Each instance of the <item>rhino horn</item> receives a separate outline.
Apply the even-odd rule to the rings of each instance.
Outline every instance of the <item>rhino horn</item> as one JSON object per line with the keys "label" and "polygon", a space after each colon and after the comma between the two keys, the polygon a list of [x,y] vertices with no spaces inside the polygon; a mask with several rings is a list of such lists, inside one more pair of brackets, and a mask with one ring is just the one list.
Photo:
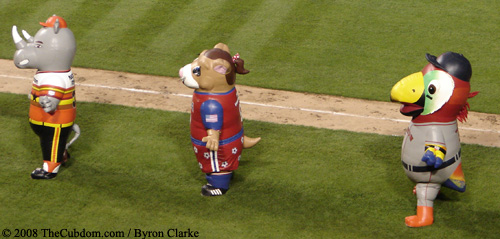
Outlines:
{"label": "rhino horn", "polygon": [[22,33],[24,37],[27,41],[29,43],[33,43],[34,41],[34,39],[27,31],[23,30],[22,29]]}
{"label": "rhino horn", "polygon": [[17,30],[17,26],[14,25],[12,29],[12,36],[17,49],[19,49],[18,50],[23,48],[26,47],[27,43],[26,42],[19,34]]}

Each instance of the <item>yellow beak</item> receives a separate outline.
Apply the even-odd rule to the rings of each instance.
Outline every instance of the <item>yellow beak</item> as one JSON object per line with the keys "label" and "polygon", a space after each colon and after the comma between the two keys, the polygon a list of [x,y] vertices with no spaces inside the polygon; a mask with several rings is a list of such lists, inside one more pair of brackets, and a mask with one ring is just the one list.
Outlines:
{"label": "yellow beak", "polygon": [[391,91],[391,101],[405,103],[416,103],[421,97],[425,89],[424,82],[423,74],[421,72],[417,72],[412,74],[405,77],[398,82],[394,85]]}

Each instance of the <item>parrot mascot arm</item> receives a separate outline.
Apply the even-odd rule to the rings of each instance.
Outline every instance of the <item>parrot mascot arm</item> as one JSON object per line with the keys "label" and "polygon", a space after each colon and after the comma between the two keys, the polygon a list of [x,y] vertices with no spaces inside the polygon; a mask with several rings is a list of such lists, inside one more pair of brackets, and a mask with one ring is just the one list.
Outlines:
{"label": "parrot mascot arm", "polygon": [[434,166],[434,168],[438,168],[442,165],[444,158],[446,154],[446,147],[443,146],[438,144],[426,144],[425,147],[425,152],[422,158],[422,161],[426,163],[426,164],[430,166]]}
{"label": "parrot mascot arm", "polygon": [[421,159],[421,161],[425,162],[428,166],[431,166],[437,169],[442,165],[445,158],[446,152],[447,154],[447,149],[445,137],[443,133],[438,125],[430,126],[430,130],[426,134],[425,136],[424,153]]}

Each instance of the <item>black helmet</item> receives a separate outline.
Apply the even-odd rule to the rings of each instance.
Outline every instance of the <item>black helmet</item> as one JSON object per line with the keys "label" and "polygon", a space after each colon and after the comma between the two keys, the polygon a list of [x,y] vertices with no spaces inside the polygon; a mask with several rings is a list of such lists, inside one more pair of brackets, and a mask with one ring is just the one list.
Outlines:
{"label": "black helmet", "polygon": [[461,54],[453,52],[446,52],[438,57],[434,56],[427,53],[426,58],[431,64],[447,72],[451,75],[459,79],[464,81],[469,82],[472,74],[471,63]]}

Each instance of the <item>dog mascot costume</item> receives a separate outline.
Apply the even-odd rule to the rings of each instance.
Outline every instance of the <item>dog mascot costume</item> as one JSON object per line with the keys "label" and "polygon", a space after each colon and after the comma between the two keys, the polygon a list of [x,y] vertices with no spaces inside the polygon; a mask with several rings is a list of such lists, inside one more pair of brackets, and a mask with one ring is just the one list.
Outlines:
{"label": "dog mascot costume", "polygon": [[219,43],[213,49],[205,50],[191,63],[180,69],[179,74],[182,81],[186,86],[195,89],[191,109],[190,129],[193,148],[201,169],[206,174],[207,184],[202,187],[201,194],[205,196],[219,196],[225,194],[229,188],[232,172],[238,168],[242,149],[251,147],[258,143],[261,138],[251,138],[244,136],[243,125],[239,102],[235,85],[236,74],[246,74],[250,72],[243,68],[244,62],[238,55],[231,57],[229,49],[225,44]]}
{"label": "dog mascot costume", "polygon": [[442,185],[463,193],[466,188],[464,176],[461,164],[461,149],[457,123],[457,119],[462,122],[466,120],[469,106],[467,99],[475,96],[478,92],[470,93],[470,80],[472,73],[471,65],[463,55],[452,52],[447,52],[438,57],[426,53],[428,63],[421,72],[414,73],[404,78],[394,85],[391,91],[391,101],[403,103],[399,111],[404,115],[413,117],[404,137],[401,158],[404,169],[408,178],[416,183],[415,191],[417,198],[417,215],[411,216],[405,218],[406,225],[410,227],[419,227],[431,225],[433,221],[433,203]]}
{"label": "dog mascot costume", "polygon": [[[75,95],[75,84],[71,66],[76,50],[76,42],[72,31],[68,29],[66,21],[61,17],[54,15],[45,22],[40,22],[41,28],[33,38],[26,31],[22,31],[26,41],[19,35],[16,25],[12,29],[12,36],[17,49],[14,55],[14,64],[20,69],[37,69],[29,96],[30,101],[29,120],[32,129],[39,136],[43,157],[43,167],[35,169],[31,174],[32,179],[50,179],[56,176],[62,163],[69,157],[66,149],[79,135],[79,128],[74,122],[76,116]],[[66,144],[71,131],[75,131],[75,137],[67,146]]]}

